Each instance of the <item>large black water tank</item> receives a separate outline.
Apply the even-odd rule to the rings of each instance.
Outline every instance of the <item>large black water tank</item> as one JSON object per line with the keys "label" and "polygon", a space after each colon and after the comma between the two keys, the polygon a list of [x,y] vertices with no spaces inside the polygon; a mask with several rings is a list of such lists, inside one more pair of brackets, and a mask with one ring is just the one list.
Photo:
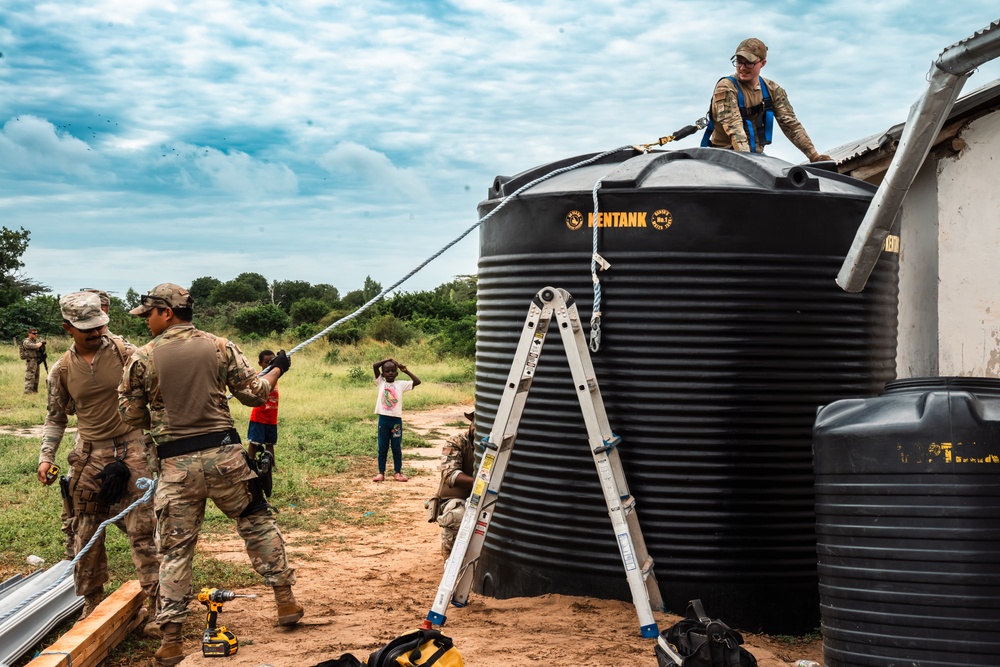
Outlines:
{"label": "large black water tank", "polygon": [[[599,252],[612,266],[600,276],[603,289],[603,346],[593,359],[612,428],[623,438],[622,458],[665,601],[670,609],[682,612],[690,598],[700,597],[713,614],[742,629],[789,633],[812,631],[819,623],[816,564],[811,430],[817,407],[849,396],[876,395],[894,375],[898,254],[885,252],[863,294],[846,294],[833,282],[875,189],[868,184],[818,168],[793,166],[778,159],[717,149],[694,149],[646,154],[624,151],[538,184],[511,201],[480,229],[476,401],[479,437],[489,434],[531,298],[546,284],[570,290],[586,323],[593,300],[590,274],[592,187],[601,178]],[[475,581],[475,591],[502,598],[557,593],[630,599],[561,343],[550,335],[533,385]],[[479,214],[495,209],[505,195],[540,176],[580,160],[576,157],[495,182]]]}
{"label": "large black water tank", "polygon": [[825,666],[830,667],[893,667],[903,665],[926,667],[1000,666],[1000,380],[969,378],[919,378],[889,383],[881,397],[839,401],[822,409],[817,417],[814,436],[819,573]]}

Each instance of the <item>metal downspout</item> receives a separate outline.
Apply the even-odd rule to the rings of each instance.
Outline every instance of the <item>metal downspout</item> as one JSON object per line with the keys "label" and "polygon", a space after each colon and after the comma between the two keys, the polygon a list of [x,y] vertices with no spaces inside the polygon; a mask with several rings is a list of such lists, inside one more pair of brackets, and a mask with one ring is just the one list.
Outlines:
{"label": "metal downspout", "polygon": [[886,238],[898,213],[906,194],[933,145],[966,81],[976,67],[1000,56],[1000,21],[996,21],[970,37],[945,49],[933,64],[928,74],[928,89],[911,108],[899,145],[886,174],[869,207],[836,279],[837,284],[846,292],[859,292],[863,290],[882,250]]}

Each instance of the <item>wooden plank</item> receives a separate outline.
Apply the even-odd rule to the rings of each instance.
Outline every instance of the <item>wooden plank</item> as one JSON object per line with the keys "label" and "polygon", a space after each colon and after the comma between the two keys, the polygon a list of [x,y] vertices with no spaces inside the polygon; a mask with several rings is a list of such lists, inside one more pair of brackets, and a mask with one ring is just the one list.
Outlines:
{"label": "wooden plank", "polygon": [[127,582],[106,598],[87,618],[78,622],[66,633],[29,663],[26,667],[95,667],[113,646],[117,645],[136,624],[136,618],[145,596],[137,580]]}

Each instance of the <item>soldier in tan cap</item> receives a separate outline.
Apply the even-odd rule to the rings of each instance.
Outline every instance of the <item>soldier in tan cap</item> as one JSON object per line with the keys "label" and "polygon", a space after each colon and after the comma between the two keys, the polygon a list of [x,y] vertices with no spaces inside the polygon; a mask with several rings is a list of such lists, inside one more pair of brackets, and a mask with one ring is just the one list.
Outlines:
{"label": "soldier in tan cap", "polygon": [[181,631],[192,595],[192,559],[209,497],[225,515],[234,520],[254,568],[274,590],[280,625],[294,625],[304,614],[293,595],[294,570],[288,566],[283,539],[241,442],[228,406],[227,390],[245,405],[263,405],[279,377],[290,368],[290,360],[283,350],[278,352],[268,370],[260,378],[236,343],[193,328],[193,301],[185,288],[165,282],[142,296],[141,305],[129,312],[144,318],[155,339],[137,350],[125,369],[119,389],[119,414],[126,423],[151,430],[160,464],[155,499],[161,559],[161,607],[157,620],[163,631],[163,640],[155,655],[158,665],[175,665],[184,659]]}
{"label": "soldier in tan cap", "polygon": [[110,305],[110,296],[106,291],[94,288],[83,288],[79,291],[97,294],[100,298],[101,308],[103,312],[108,313]]}
{"label": "soldier in tan cap", "polygon": [[771,143],[773,126],[775,119],[787,138],[813,162],[831,160],[829,156],[819,153],[796,116],[784,89],[772,80],[761,77],[760,72],[767,61],[767,46],[758,38],[747,38],[739,44],[731,60],[736,69],[734,74],[720,79],[715,88],[709,110],[709,124],[701,145],[733,149],[737,151],[763,153],[765,146]]}
{"label": "soldier in tan cap", "polygon": [[[77,415],[78,435],[75,446],[68,456],[71,473],[66,490],[73,511],[72,528],[77,552],[88,543],[101,523],[143,495],[134,482],[141,477],[151,478],[143,432],[119,420],[117,389],[125,364],[136,348],[127,343],[113,341],[105,334],[108,317],[101,309],[97,294],[76,292],[64,296],[60,301],[64,329],[73,339],[73,345],[53,364],[49,377],[48,405],[37,472],[39,482],[47,485],[55,481],[47,475],[55,460],[70,414]],[[154,537],[154,517],[151,503],[143,503],[129,513],[117,525],[128,534],[138,579],[149,601],[147,615],[155,611],[158,592],[159,563]],[[74,575],[77,594],[85,597],[84,616],[88,615],[103,599],[103,585],[109,579],[103,533],[75,567]]]}

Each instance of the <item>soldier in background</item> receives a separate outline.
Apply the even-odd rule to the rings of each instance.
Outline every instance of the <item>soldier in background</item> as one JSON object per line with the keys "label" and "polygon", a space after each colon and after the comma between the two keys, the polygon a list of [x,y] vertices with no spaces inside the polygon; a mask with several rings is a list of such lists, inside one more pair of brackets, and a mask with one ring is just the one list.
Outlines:
{"label": "soldier in background", "polygon": [[130,313],[144,318],[154,339],[136,351],[124,371],[119,389],[119,413],[123,421],[137,428],[149,429],[156,444],[159,466],[155,505],[161,560],[161,606],[157,619],[164,637],[155,655],[157,665],[174,665],[184,660],[182,630],[192,596],[192,561],[208,497],[228,517],[236,520],[237,533],[243,538],[252,566],[274,590],[279,625],[294,625],[305,613],[293,596],[294,570],[288,566],[283,538],[236,431],[227,398],[228,390],[242,403],[252,406],[264,404],[277,379],[290,368],[290,358],[280,350],[266,373],[260,377],[235,343],[193,327],[193,301],[186,289],[167,282],[153,288]]}
{"label": "soldier in background", "polygon": [[45,341],[37,339],[37,328],[29,328],[27,338],[22,341],[20,347],[20,358],[26,362],[24,381],[24,394],[37,393],[38,389],[39,375],[39,366],[41,361],[41,357],[45,352]]}
{"label": "soldier in background", "polygon": [[104,313],[108,313],[110,305],[110,295],[105,291],[94,288],[83,288],[79,291],[84,292],[97,294],[100,300],[101,308]]}
{"label": "soldier in background", "polygon": [[452,551],[457,533],[461,525],[474,481],[475,447],[475,412],[465,413],[471,424],[465,433],[451,437],[442,450],[441,478],[437,498],[438,509],[436,520],[441,528],[441,546],[442,554],[446,560]]}
{"label": "soldier in background", "polygon": [[[69,350],[54,363],[49,376],[48,407],[44,424],[37,476],[40,482],[47,485],[54,481],[48,475],[65,432],[69,415],[76,414],[78,427],[76,445],[67,458],[72,471],[66,490],[72,514],[70,521],[75,553],[89,542],[101,523],[143,495],[134,482],[141,477],[151,478],[143,432],[123,423],[118,416],[117,389],[125,364],[136,348],[127,343],[113,341],[106,333],[107,315],[101,311],[98,295],[76,291],[60,299],[64,328],[74,341]],[[150,619],[155,611],[158,592],[159,564],[154,536],[154,522],[151,504],[145,503],[135,508],[116,525],[128,534],[138,579],[149,603],[145,615]],[[107,556],[102,535],[75,566],[74,577],[77,594],[86,598],[82,617],[89,615],[104,597],[103,585],[108,581]]]}
{"label": "soldier in background", "polygon": [[770,138],[773,120],[777,121],[783,133],[812,162],[832,160],[829,156],[819,153],[796,116],[784,89],[772,80],[761,77],[760,72],[767,61],[767,47],[760,39],[748,38],[741,42],[731,60],[736,69],[734,74],[720,79],[715,87],[709,110],[710,121],[701,145],[728,148],[738,151],[762,153]]}

